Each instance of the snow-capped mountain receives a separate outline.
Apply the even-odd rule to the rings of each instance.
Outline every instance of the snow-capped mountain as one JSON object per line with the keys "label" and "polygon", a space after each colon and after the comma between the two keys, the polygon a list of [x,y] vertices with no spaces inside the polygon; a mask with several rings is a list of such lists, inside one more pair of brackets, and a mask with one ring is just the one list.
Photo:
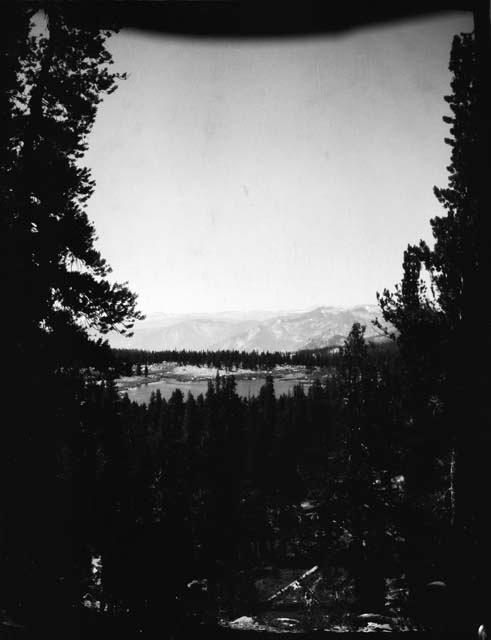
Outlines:
{"label": "snow-capped mountain", "polygon": [[133,348],[150,350],[173,349],[204,350],[214,348],[215,343],[227,340],[248,330],[264,320],[276,314],[272,312],[221,312],[213,314],[174,314],[156,313],[150,314],[142,321],[135,325],[133,337],[128,339],[113,333],[109,338],[111,346],[119,348]]}
{"label": "snow-capped mountain", "polygon": [[308,312],[297,313],[268,319],[246,331],[227,340],[223,340],[214,348],[224,348],[250,350],[286,350],[291,351],[306,348],[316,348],[331,345],[342,344],[349,333],[354,322],[359,322],[366,325],[366,338],[377,335],[381,332],[373,327],[372,322],[380,313],[379,307],[373,305],[352,307],[348,309],[336,307],[320,307]]}
{"label": "snow-capped mountain", "polygon": [[355,307],[347,308],[328,306],[319,307],[309,311],[295,312],[252,312],[245,314],[238,312],[210,314],[189,314],[185,315],[151,314],[143,321],[136,325],[133,338],[126,339],[116,335],[110,337],[110,342],[113,347],[137,348],[150,350],[169,349],[228,349],[270,351],[292,351],[307,348],[317,348],[332,345],[342,344],[355,321],[367,326],[365,336],[369,338],[379,335],[380,331],[373,326],[372,322],[376,317],[381,318],[380,308],[375,305],[361,305]]}

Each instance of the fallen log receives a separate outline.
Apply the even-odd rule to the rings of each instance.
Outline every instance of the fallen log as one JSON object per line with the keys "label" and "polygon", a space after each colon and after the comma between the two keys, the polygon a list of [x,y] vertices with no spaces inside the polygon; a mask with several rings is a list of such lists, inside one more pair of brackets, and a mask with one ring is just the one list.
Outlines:
{"label": "fallen log", "polygon": [[302,588],[306,588],[302,583],[310,576],[320,568],[316,565],[302,574],[302,575],[277,591],[266,600],[266,602],[270,602],[278,597],[287,591],[291,588],[295,589]]}

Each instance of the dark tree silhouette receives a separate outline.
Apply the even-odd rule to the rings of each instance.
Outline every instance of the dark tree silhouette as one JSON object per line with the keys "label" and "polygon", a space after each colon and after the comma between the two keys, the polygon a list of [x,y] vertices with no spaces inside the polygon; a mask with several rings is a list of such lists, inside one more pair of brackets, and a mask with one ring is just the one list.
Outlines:
{"label": "dark tree silhouette", "polygon": [[[462,618],[457,624],[462,624],[486,608],[481,596],[491,566],[487,542],[490,532],[483,513],[481,491],[487,482],[484,471],[490,451],[487,435],[491,414],[488,395],[489,373],[487,365],[476,362],[474,353],[468,344],[471,334],[484,322],[480,348],[487,364],[491,345],[487,319],[483,321],[482,296],[489,279],[489,257],[482,247],[488,225],[484,212],[488,196],[483,191],[483,123],[486,119],[482,112],[482,83],[474,33],[454,37],[450,62],[452,94],[446,97],[453,115],[443,117],[450,126],[451,137],[444,139],[452,148],[448,187],[435,189],[435,195],[446,211],[445,215],[435,217],[431,222],[435,242],[432,248],[422,241],[418,247],[410,246],[405,254],[403,284],[392,294],[386,290],[380,298],[384,319],[393,323],[400,333],[399,340],[407,367],[411,406],[415,425],[431,436],[424,438],[426,454],[435,457],[436,449],[427,445],[438,437],[446,442],[450,501],[448,519],[450,547],[447,566],[448,578]],[[428,291],[421,278],[422,268],[428,275],[431,287]]]}
{"label": "dark tree silhouette", "polygon": [[102,96],[115,90],[117,75],[109,72],[110,56],[104,45],[110,33],[84,21],[80,10],[50,3],[37,6],[39,35],[33,33],[30,21],[35,11],[17,7],[6,12],[8,37],[1,43],[9,51],[4,61],[8,91],[2,98],[2,115],[5,119],[0,165],[3,244],[7,250],[0,260],[10,307],[8,317],[2,313],[3,335],[8,334],[6,369],[9,373],[6,390],[13,403],[21,407],[25,387],[32,398],[15,423],[8,424],[2,448],[2,468],[15,490],[1,503],[6,547],[1,587],[8,607],[27,621],[38,624],[51,618],[49,602],[59,602],[59,622],[80,598],[80,573],[85,574],[88,558],[79,541],[73,486],[81,408],[90,369],[109,370],[111,359],[107,344],[90,336],[88,330],[128,332],[141,315],[136,309],[136,296],[123,284],[108,282],[110,268],[94,247],[95,231],[86,214],[86,204],[95,186],[88,169],[80,165]]}

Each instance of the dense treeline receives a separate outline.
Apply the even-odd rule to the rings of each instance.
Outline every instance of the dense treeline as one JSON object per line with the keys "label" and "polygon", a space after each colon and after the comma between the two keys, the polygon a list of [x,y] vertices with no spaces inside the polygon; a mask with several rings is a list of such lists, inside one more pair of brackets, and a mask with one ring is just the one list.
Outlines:
{"label": "dense treeline", "polygon": [[[275,366],[299,366],[328,368],[337,365],[341,346],[301,350],[293,352],[269,352],[226,350],[202,350],[198,351],[188,350],[162,350],[116,349],[112,350],[118,370],[125,375],[130,375],[136,371],[136,365],[143,365],[158,364],[164,362],[172,362],[181,365],[192,365],[222,369],[231,372],[238,369],[261,370],[271,371]],[[395,348],[396,343],[386,340],[369,343],[371,347],[381,353]]]}
{"label": "dense treeline", "polygon": [[254,370],[271,370],[276,366],[287,365],[326,366],[331,363],[338,348],[328,348],[320,350],[293,352],[269,352],[226,350],[202,350],[198,351],[186,350],[163,350],[153,351],[133,349],[113,349],[116,360],[122,363],[122,366],[129,370],[128,365],[142,364],[154,364],[164,362],[174,362],[180,365],[191,365],[211,367],[232,371],[240,368]]}

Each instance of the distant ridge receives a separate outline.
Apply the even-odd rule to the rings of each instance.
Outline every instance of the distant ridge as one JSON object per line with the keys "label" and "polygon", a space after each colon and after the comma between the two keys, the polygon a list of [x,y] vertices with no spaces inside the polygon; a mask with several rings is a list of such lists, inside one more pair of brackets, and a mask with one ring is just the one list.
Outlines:
{"label": "distant ridge", "polygon": [[321,348],[327,346],[335,346],[343,343],[354,322],[359,322],[366,326],[366,338],[372,338],[381,335],[381,331],[373,326],[372,321],[377,317],[381,320],[381,313],[378,306],[369,304],[350,307],[332,306],[321,306],[305,311],[273,312],[262,311],[252,312],[227,312],[195,314],[173,314],[159,313],[149,314],[147,318],[135,327],[133,338],[127,339],[112,333],[109,338],[111,346],[121,348],[134,348],[150,350],[168,350],[176,349],[199,350],[237,349],[247,351],[294,351],[307,348]]}

